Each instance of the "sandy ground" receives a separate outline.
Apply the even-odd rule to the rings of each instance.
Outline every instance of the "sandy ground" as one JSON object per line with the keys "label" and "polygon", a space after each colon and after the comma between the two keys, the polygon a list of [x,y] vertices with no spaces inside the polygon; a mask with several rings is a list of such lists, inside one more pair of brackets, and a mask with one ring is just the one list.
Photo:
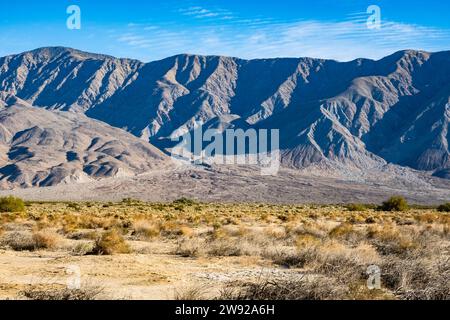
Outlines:
{"label": "sandy ground", "polygon": [[[389,211],[385,212],[366,207],[353,209],[340,206],[252,204],[207,204],[184,199],[169,203],[148,203],[127,199],[116,203],[93,202],[77,203],[38,202],[30,203],[20,212],[0,214],[0,299],[35,298],[36,290],[45,294],[44,299],[55,293],[59,298],[67,285],[80,280],[81,289],[100,288],[98,299],[213,299],[223,296],[224,289],[242,287],[243,283],[259,283],[270,280],[276,283],[300,283],[294,280],[308,280],[313,286],[304,283],[296,289],[297,294],[311,297],[356,299],[393,298],[407,299],[412,291],[416,297],[447,297],[449,292],[447,282],[449,243],[449,214],[430,208],[412,208],[403,212]],[[403,280],[387,281],[384,288],[372,295],[366,287],[366,267],[376,264],[384,271],[383,277]]]}
{"label": "sandy ground", "polygon": [[0,299],[15,299],[20,298],[20,292],[31,286],[41,285],[48,287],[54,284],[66,285],[73,277],[67,272],[75,267],[81,271],[81,287],[99,287],[103,289],[99,298],[110,299],[142,299],[149,300],[174,299],[177,294],[183,294],[190,289],[197,289],[206,297],[218,296],[220,288],[231,281],[257,279],[263,276],[269,276],[291,277],[301,273],[297,270],[276,268],[256,257],[231,257],[190,259],[162,253],[148,254],[135,254],[107,256],[88,256],[78,257],[62,252],[24,252],[0,251]]}

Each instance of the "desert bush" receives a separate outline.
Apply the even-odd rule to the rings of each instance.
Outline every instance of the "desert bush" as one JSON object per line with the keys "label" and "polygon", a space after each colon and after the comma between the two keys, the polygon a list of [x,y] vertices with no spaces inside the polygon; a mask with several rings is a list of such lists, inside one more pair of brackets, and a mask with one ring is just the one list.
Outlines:
{"label": "desert bush", "polygon": [[73,248],[71,253],[75,256],[83,256],[88,255],[93,253],[95,249],[95,244],[91,242],[81,242],[83,243],[79,243],[74,247]]}
{"label": "desert bush", "polygon": [[398,298],[406,300],[446,300],[450,299],[450,283],[448,280],[450,277],[450,261],[448,257],[440,261],[427,261],[419,256],[414,257],[407,259],[401,259],[391,256],[386,258],[380,266],[382,273],[382,284],[392,291]]}
{"label": "desert bush", "polygon": [[450,202],[448,203],[446,203],[439,206],[437,210],[440,212],[450,212]]}
{"label": "desert bush", "polygon": [[181,205],[190,206],[196,205],[199,203],[195,200],[191,199],[183,197],[179,199],[173,201],[173,204],[177,205]]}
{"label": "desert bush", "polygon": [[75,203],[69,203],[68,202],[67,207],[76,211],[81,211],[81,206],[79,204]]}
{"label": "desert bush", "polygon": [[49,249],[54,248],[57,244],[59,240],[59,235],[51,231],[47,230],[42,230],[40,231],[34,232],[32,236],[32,239],[34,243],[35,249]]}
{"label": "desert bush", "polygon": [[240,244],[238,241],[234,240],[228,240],[230,241],[224,240],[217,240],[212,242],[208,243],[208,249],[207,251],[208,255],[222,257],[239,256],[243,255],[242,249]]}
{"label": "desert bush", "polygon": [[382,203],[382,204],[378,209],[382,211],[406,211],[410,208],[405,198],[400,196],[395,196]]}
{"label": "desert bush", "polygon": [[370,241],[377,249],[382,255],[388,255],[392,254],[399,255],[405,255],[411,252],[412,250],[417,249],[419,244],[414,240],[411,234],[405,234],[401,232],[398,228],[392,225],[376,225],[368,228],[367,232],[367,236]]}
{"label": "desert bush", "polygon": [[134,234],[138,236],[142,237],[146,239],[151,239],[156,237],[159,236],[159,235],[161,231],[159,226],[149,221],[145,220],[138,220],[133,223]]}
{"label": "desert bush", "polygon": [[6,212],[10,213],[15,212],[21,212],[25,211],[25,203],[22,199],[11,196],[7,196],[9,197],[4,197],[0,198],[0,212]]}
{"label": "desert bush", "polygon": [[354,211],[358,212],[365,211],[367,210],[367,206],[363,204],[358,204],[354,203],[356,204],[349,204],[344,207],[349,211]]}
{"label": "desert bush", "polygon": [[111,218],[105,217],[100,217],[88,215],[80,215],[76,220],[76,227],[82,229],[101,229],[99,228],[106,229],[110,228],[115,225],[115,220]]}
{"label": "desert bush", "polygon": [[238,284],[234,283],[230,284],[223,289],[220,295],[219,299],[224,300],[316,300],[339,299],[345,299],[348,295],[348,288],[337,283],[332,279],[320,277],[316,277],[313,279],[305,279],[305,277],[301,277],[297,279],[264,279],[255,283],[251,282],[246,282]]}
{"label": "desert bush", "polygon": [[188,287],[180,289],[176,289],[175,291],[174,300],[179,301],[191,301],[204,300],[206,295],[207,287],[203,286],[188,286]]}
{"label": "desert bush", "polygon": [[12,233],[8,235],[4,242],[7,245],[13,250],[16,251],[31,251],[35,250],[35,244],[31,233],[27,232],[22,232],[18,231]]}
{"label": "desert bush", "polygon": [[15,251],[32,251],[40,249],[49,249],[54,248],[57,244],[59,240],[59,235],[51,231],[47,230],[37,231],[38,232],[31,233],[27,231],[17,231],[9,234],[5,242],[9,247]]}
{"label": "desert bush", "polygon": [[317,246],[305,246],[297,250],[289,248],[283,247],[278,247],[267,249],[262,252],[264,257],[273,261],[273,263],[287,268],[302,268],[309,264],[317,259]]}
{"label": "desert bush", "polygon": [[194,231],[189,226],[171,222],[167,222],[167,223],[160,224],[161,234],[166,237],[172,238],[181,237],[181,236],[186,237],[191,237],[194,233]]}
{"label": "desert bush", "polygon": [[60,288],[56,288],[44,289],[39,286],[32,286],[20,292],[19,295],[31,300],[46,301],[54,301],[52,300],[60,301],[71,300],[75,301],[90,300],[94,300],[98,298],[103,292],[103,288],[97,287],[92,287],[77,289]]}
{"label": "desert bush", "polygon": [[121,254],[130,253],[130,248],[126,242],[123,237],[117,229],[112,229],[103,233],[101,237],[96,240],[93,251],[94,254],[103,255]]}
{"label": "desert bush", "polygon": [[343,223],[334,228],[329,232],[329,237],[334,238],[344,238],[348,236],[350,234],[354,232],[354,228],[353,228],[352,224],[348,223]]}
{"label": "desert bush", "polygon": [[179,255],[186,258],[190,257],[191,258],[198,257],[200,254],[200,247],[201,249],[200,241],[196,240],[188,239],[182,239],[182,240],[178,242],[177,248],[175,252],[175,254]]}
{"label": "desert bush", "polygon": [[66,235],[66,238],[74,240],[96,240],[101,234],[100,232],[93,230],[82,230],[80,231],[74,231]]}

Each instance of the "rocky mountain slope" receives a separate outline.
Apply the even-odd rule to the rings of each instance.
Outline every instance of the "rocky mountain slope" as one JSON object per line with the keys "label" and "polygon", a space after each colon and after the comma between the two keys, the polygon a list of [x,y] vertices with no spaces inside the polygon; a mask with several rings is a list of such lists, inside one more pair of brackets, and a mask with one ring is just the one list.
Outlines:
{"label": "rocky mountain slope", "polygon": [[236,58],[212,56],[182,55],[148,63],[82,52],[65,48],[44,48],[0,59],[0,90],[10,95],[14,95],[33,105],[52,110],[74,111],[105,122],[151,142],[157,147],[164,148],[166,139],[181,129],[191,129],[194,121],[223,123],[223,119],[232,119],[234,125],[239,121],[247,126],[258,128],[280,128],[283,163],[287,166],[300,168],[315,164],[331,167],[342,166],[367,170],[391,163],[431,172],[440,177],[448,178],[450,169],[449,131],[450,113],[450,52],[429,53],[418,51],[401,51],[378,61],[363,59],[345,62],[307,58],[244,60]]}
{"label": "rocky mountain slope", "polygon": [[126,132],[80,114],[65,112],[52,112],[39,108],[32,107],[25,102],[15,97],[9,97],[0,108],[0,189],[7,189],[15,187],[48,186],[76,182],[89,182],[100,178],[132,176],[162,167],[165,156],[158,149]]}

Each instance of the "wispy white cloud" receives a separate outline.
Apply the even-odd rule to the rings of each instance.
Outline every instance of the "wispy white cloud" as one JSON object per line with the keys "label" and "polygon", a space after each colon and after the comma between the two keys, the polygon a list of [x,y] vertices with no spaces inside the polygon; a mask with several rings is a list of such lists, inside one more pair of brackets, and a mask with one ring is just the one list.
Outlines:
{"label": "wispy white cloud", "polygon": [[180,53],[191,53],[235,56],[248,59],[253,58],[292,57],[308,56],[341,60],[346,61],[360,57],[373,58],[380,58],[395,51],[405,49],[419,49],[431,51],[450,49],[450,31],[441,29],[391,21],[382,21],[381,29],[369,29],[366,24],[368,16],[365,12],[350,15],[342,21],[318,21],[310,20],[288,21],[276,21],[272,19],[257,18],[253,19],[244,19],[231,12],[209,9],[198,6],[179,10],[180,15],[193,19],[214,18],[213,23],[182,26],[178,25],[168,26],[140,25],[130,24],[131,33],[118,35],[117,40],[130,46],[143,49],[152,48],[150,59],[157,59]]}
{"label": "wispy white cloud", "polygon": [[179,9],[178,12],[186,16],[190,16],[197,19],[206,18],[218,18],[224,20],[228,20],[233,19],[233,17],[232,13],[226,10],[220,9],[207,9],[203,7],[199,6],[194,6],[192,7]]}

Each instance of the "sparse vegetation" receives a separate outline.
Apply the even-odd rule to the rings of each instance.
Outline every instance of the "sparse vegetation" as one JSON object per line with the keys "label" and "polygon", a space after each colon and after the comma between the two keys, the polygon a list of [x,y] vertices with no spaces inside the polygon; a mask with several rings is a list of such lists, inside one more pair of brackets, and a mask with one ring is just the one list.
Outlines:
{"label": "sparse vegetation", "polygon": [[[17,254],[34,256],[37,262],[44,256],[66,256],[78,265],[88,261],[93,265],[107,259],[119,277],[135,276],[135,283],[166,281],[169,275],[150,275],[154,271],[142,270],[149,264],[139,261],[155,257],[171,263],[163,263],[163,272],[177,264],[195,269],[194,273],[205,273],[205,279],[227,278],[229,273],[221,275],[221,269],[255,270],[252,275],[228,282],[219,282],[205,292],[198,287],[177,293],[177,298],[289,299],[449,299],[448,283],[450,263],[449,249],[450,217],[448,211],[429,207],[411,207],[406,210],[404,201],[394,197],[385,203],[382,210],[367,205],[357,206],[270,205],[260,204],[201,204],[183,200],[176,203],[143,203],[130,199],[116,203],[74,203],[28,203],[26,211],[20,214],[4,213],[0,216],[0,247],[13,255],[15,251],[31,251]],[[22,296],[32,299],[81,299],[85,293],[64,291],[60,288],[41,286],[32,290],[26,289]],[[382,286],[380,290],[371,291],[366,288],[367,268],[370,264],[379,266],[382,272]],[[257,276],[258,269],[274,269],[274,275],[261,278]],[[102,280],[113,271],[101,271]],[[205,284],[199,277],[198,286]],[[185,275],[176,272],[181,279]]]}

